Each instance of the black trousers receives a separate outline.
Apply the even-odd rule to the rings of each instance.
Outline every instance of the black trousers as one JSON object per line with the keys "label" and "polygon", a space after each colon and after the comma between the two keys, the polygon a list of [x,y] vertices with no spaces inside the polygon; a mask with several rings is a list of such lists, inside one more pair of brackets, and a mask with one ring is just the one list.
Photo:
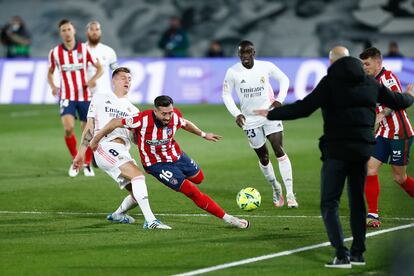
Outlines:
{"label": "black trousers", "polygon": [[351,248],[351,255],[357,255],[362,254],[365,250],[365,240],[366,228],[365,224],[366,218],[366,210],[364,196],[364,188],[367,171],[367,160],[363,160],[355,162],[346,161],[328,158],[323,163],[321,174],[321,200],[320,205],[322,217],[326,228],[329,240],[331,244],[336,250],[336,255],[339,259],[349,255],[349,251],[345,246],[342,228],[339,217],[338,211],[340,200],[346,179],[348,183],[347,188],[349,201],[350,217],[350,224],[352,232],[353,240]]}

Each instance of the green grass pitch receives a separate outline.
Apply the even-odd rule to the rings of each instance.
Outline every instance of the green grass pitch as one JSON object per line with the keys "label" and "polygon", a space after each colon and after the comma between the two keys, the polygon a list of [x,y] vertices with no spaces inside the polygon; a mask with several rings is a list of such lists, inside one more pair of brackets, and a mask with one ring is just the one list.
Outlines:
{"label": "green grass pitch", "polygon": [[[147,174],[147,181],[152,209],[162,221],[173,227],[172,231],[150,231],[142,229],[143,217],[137,208],[130,213],[138,220],[134,225],[121,225],[108,223],[104,216],[117,208],[126,193],[117,188],[116,183],[100,170],[96,169],[96,178],[87,178],[82,175],[72,179],[66,175],[71,161],[65,145],[57,105],[2,105],[0,112],[0,275],[171,275],[240,260],[327,242],[327,238],[319,212],[319,178],[321,163],[319,158],[318,139],[322,131],[320,111],[305,119],[285,122],[284,148],[292,161],[295,191],[300,205],[298,209],[273,208],[271,189],[259,170],[255,153],[250,149],[243,133],[236,125],[224,106],[206,105],[180,106],[184,117],[196,123],[201,129],[223,135],[223,140],[217,143],[209,142],[182,130],[176,136],[181,148],[200,164],[206,176],[200,188],[220,204],[228,213],[247,217],[252,223],[248,230],[233,229],[213,216],[208,216],[182,195],[167,188]],[[410,228],[367,238],[366,267],[355,267],[350,270],[333,270],[322,267],[333,255],[332,247],[324,247],[253,263],[211,272],[214,275],[337,275],[362,274],[388,275],[390,267],[398,254],[414,250],[411,242],[403,242],[414,235],[414,229]],[[393,183],[389,167],[385,164],[380,173],[381,189],[380,206],[383,218],[383,229],[414,223],[414,201]],[[237,208],[235,197],[240,189],[249,186],[258,189],[262,196],[262,205],[254,212],[244,212]],[[346,190],[344,191],[340,212],[346,238],[350,236]],[[279,178],[277,163],[272,152],[272,161]],[[135,147],[132,155],[138,156]],[[78,138],[81,133],[77,124]],[[410,164],[409,173],[414,172]]]}

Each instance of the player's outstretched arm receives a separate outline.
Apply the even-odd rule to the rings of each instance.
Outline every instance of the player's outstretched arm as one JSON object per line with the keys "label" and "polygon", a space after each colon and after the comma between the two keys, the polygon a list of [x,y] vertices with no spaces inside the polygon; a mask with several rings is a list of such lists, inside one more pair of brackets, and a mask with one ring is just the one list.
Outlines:
{"label": "player's outstretched arm", "polygon": [[78,152],[76,156],[73,161],[73,166],[75,170],[78,170],[82,168],[84,162],[85,156],[86,151],[89,145],[89,144],[93,137],[95,122],[94,118],[88,118],[85,127],[83,131],[80,145],[78,149]]}
{"label": "player's outstretched arm", "polygon": [[207,140],[216,142],[222,138],[222,136],[212,133],[206,133],[199,129],[195,124],[188,120],[184,119],[185,121],[185,126],[181,127],[185,130],[198,136],[200,136]]}
{"label": "player's outstretched arm", "polygon": [[114,118],[108,123],[100,130],[98,131],[90,142],[89,147],[94,151],[96,150],[101,139],[106,135],[110,133],[117,128],[122,127],[123,127],[122,120],[122,118]]}

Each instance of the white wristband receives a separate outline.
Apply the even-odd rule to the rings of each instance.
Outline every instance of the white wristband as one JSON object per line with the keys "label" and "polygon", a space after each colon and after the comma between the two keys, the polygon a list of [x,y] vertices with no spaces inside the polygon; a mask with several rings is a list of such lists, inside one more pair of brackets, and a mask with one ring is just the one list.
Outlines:
{"label": "white wristband", "polygon": [[206,133],[202,131],[201,130],[201,135],[199,135],[203,138],[207,137],[206,136]]}

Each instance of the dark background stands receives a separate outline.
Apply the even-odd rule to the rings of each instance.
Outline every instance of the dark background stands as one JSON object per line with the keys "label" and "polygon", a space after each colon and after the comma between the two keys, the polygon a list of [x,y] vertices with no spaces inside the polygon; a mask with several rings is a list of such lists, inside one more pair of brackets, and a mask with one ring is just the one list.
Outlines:
{"label": "dark background stands", "polygon": [[27,29],[22,19],[18,16],[13,16],[10,22],[3,27],[1,31],[1,42],[5,45],[6,49],[6,57],[11,58],[26,57],[30,57],[30,47],[31,39],[30,34]]}

